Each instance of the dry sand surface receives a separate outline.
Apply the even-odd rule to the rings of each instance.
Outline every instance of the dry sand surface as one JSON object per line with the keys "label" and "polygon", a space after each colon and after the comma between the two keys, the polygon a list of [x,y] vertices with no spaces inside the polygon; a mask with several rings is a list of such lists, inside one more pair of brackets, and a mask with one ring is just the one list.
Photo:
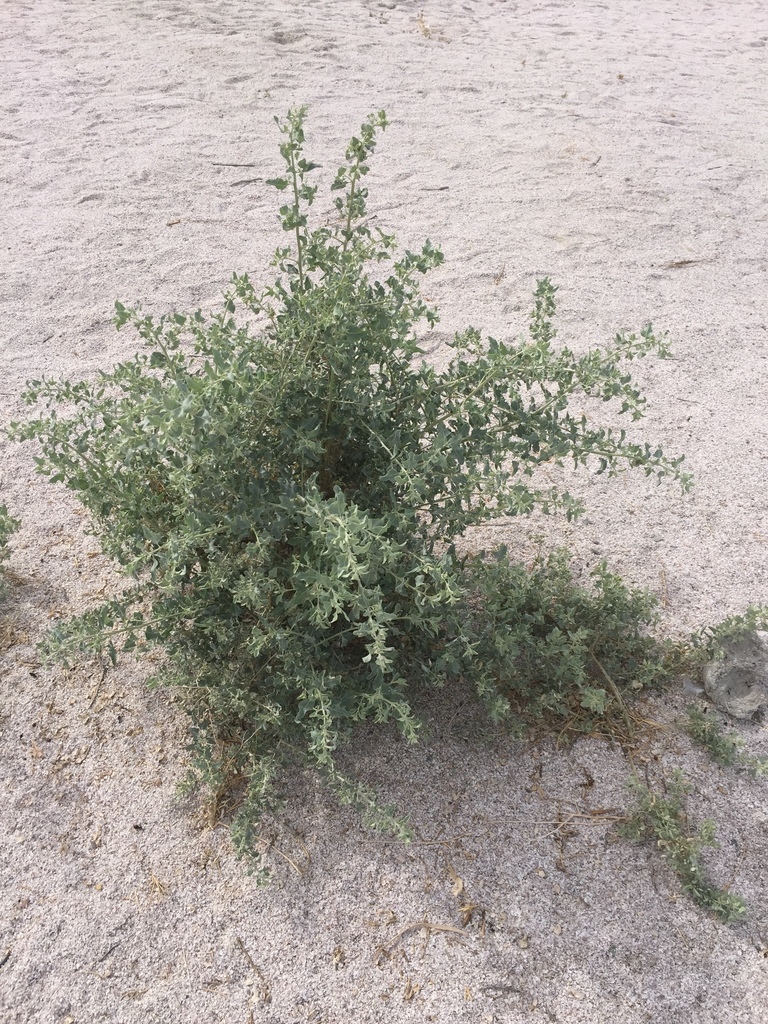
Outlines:
{"label": "dry sand surface", "polygon": [[[444,318],[427,343],[438,360],[452,331],[469,324],[505,339],[523,331],[537,274],[560,283],[560,337],[582,348],[649,320],[670,333],[675,359],[636,367],[650,407],[636,434],[686,456],[697,485],[689,495],[630,476],[612,482],[565,474],[590,509],[581,525],[512,521],[483,538],[528,553],[539,543],[571,545],[581,568],[604,557],[632,583],[649,587],[664,600],[664,628],[679,634],[768,599],[766,363],[767,350],[768,8],[763,0],[583,0],[546,2],[366,0],[4,0],[0,73],[2,426],[25,412],[19,397],[26,379],[44,374],[89,377],[135,351],[136,337],[111,325],[113,302],[143,300],[148,310],[213,308],[234,269],[266,282],[272,250],[280,241],[274,193],[263,181],[280,170],[274,115],[308,103],[308,152],[330,176],[349,136],[371,109],[385,108],[391,120],[370,173],[371,215],[411,247],[428,237],[444,246],[447,264],[426,283]],[[466,694],[442,693],[426,711],[431,739],[414,749],[371,728],[344,757],[410,815],[419,839],[408,847],[369,833],[310,778],[291,777],[285,815],[264,827],[275,871],[271,887],[260,889],[233,855],[225,828],[210,829],[199,806],[174,796],[184,769],[184,715],[160,693],[145,690],[145,666],[46,670],[34,645],[51,621],[93,604],[115,582],[70,495],[35,475],[32,447],[2,440],[2,498],[24,523],[13,544],[12,643],[1,661],[0,1012],[2,1024],[519,1022],[760,1024],[768,1019],[768,801],[765,782],[713,765],[672,727],[654,733],[642,755],[654,779],[681,766],[691,778],[690,817],[718,820],[720,847],[706,858],[713,879],[743,894],[751,908],[746,922],[728,929],[692,904],[655,850],[617,840],[612,822],[629,804],[626,755],[595,738],[558,752],[553,741],[524,744],[484,734]],[[645,708],[649,717],[671,724],[693,697],[680,690]],[[768,754],[766,727],[759,720],[738,726],[750,750]]]}

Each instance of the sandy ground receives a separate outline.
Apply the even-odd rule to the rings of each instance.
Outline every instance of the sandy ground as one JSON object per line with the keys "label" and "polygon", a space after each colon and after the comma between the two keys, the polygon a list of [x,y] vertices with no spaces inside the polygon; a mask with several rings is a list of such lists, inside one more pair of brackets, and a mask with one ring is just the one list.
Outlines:
{"label": "sandy ground", "polygon": [[[25,378],[43,375],[89,376],[135,350],[135,338],[109,323],[115,298],[157,311],[214,306],[233,269],[263,281],[280,234],[269,177],[280,170],[273,116],[300,102],[310,105],[308,153],[332,173],[349,136],[369,110],[385,107],[391,121],[370,175],[371,213],[405,245],[438,240],[448,261],[425,289],[444,316],[429,345],[437,360],[453,330],[470,324],[501,338],[522,332],[537,274],[560,283],[561,337],[583,347],[648,320],[671,333],[675,360],[637,367],[651,402],[641,435],[687,457],[698,484],[688,497],[637,478],[566,481],[590,506],[582,524],[513,522],[485,537],[528,552],[538,542],[571,544],[580,567],[604,557],[631,582],[652,588],[663,600],[665,628],[677,634],[768,599],[766,362],[767,330],[768,7],[760,0],[626,0],[561,2],[286,0],[6,0],[0,8],[3,54],[0,63],[2,425],[24,413],[19,397]],[[465,694],[445,693],[427,711],[431,739],[412,750],[388,733],[365,732],[345,757],[411,816],[419,840],[407,848],[368,833],[309,778],[290,778],[286,814],[264,828],[276,876],[261,890],[199,808],[173,795],[184,768],[184,716],[160,693],[145,690],[145,666],[43,670],[34,646],[49,622],[96,601],[114,581],[70,496],[34,475],[33,449],[1,440],[2,497],[24,524],[13,545],[12,646],[3,654],[0,701],[0,1018],[4,1024],[85,1024],[519,1022],[757,1024],[768,1019],[768,802],[765,783],[716,767],[670,727],[654,734],[643,754],[653,778],[683,766],[692,780],[691,819],[717,818],[721,847],[706,859],[713,878],[743,894],[751,907],[746,923],[728,929],[691,904],[655,850],[616,841],[612,820],[628,806],[626,757],[606,744],[586,739],[567,751],[485,735]],[[646,711],[671,724],[690,697],[679,690]],[[739,727],[750,749],[768,754],[767,728],[756,721]]]}

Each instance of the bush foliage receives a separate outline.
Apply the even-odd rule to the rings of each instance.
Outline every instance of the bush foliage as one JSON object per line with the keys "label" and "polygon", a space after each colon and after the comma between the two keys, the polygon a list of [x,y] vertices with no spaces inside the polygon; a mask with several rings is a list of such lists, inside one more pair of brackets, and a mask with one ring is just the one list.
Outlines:
{"label": "bush foliage", "polygon": [[666,785],[665,795],[653,791],[635,778],[629,784],[636,799],[628,821],[620,830],[628,839],[652,841],[680,879],[682,890],[726,924],[738,923],[746,916],[747,908],[743,898],[725,888],[719,888],[708,879],[700,860],[701,852],[707,848],[717,848],[715,821],[706,819],[695,832],[690,825],[685,809],[685,798],[692,789],[680,770],[674,772]]}
{"label": "bush foliage", "polygon": [[746,769],[755,777],[768,776],[768,758],[754,756],[744,749],[745,745],[743,738],[736,732],[723,733],[715,717],[703,713],[697,706],[690,706],[687,710],[686,732],[698,745],[708,750],[713,760],[722,767],[733,767]]}
{"label": "bush foliage", "polygon": [[235,276],[220,312],[150,316],[117,303],[116,326],[136,329],[145,349],[94,382],[31,382],[26,400],[46,407],[14,434],[41,441],[40,471],[72,488],[91,515],[104,549],[132,581],[124,593],[58,628],[47,643],[51,654],[67,659],[83,653],[161,650],[168,656],[157,681],[184,688],[192,718],[192,747],[197,778],[216,787],[238,778],[246,791],[233,829],[239,849],[248,850],[258,815],[274,804],[279,766],[298,757],[319,769],[343,799],[360,805],[369,820],[401,828],[366,786],[339,771],[334,754],[356,722],[394,722],[408,742],[417,739],[419,724],[410,705],[414,687],[442,683],[451,676],[470,677],[496,720],[510,712],[572,714],[574,705],[599,716],[627,688],[641,688],[663,668],[663,652],[642,628],[653,620],[652,602],[599,568],[592,591],[576,586],[562,557],[541,562],[530,572],[511,564],[503,549],[490,558],[458,556],[453,543],[478,523],[540,509],[577,515],[580,506],[568,493],[537,489],[531,476],[542,464],[572,463],[612,475],[630,467],[686,483],[679,461],[572,411],[575,396],[595,396],[637,421],[645,402],[625,367],[626,361],[667,350],[649,326],[581,356],[554,341],[555,287],[546,279],[538,282],[527,337],[505,343],[468,329],[454,338],[448,368],[439,371],[423,360],[418,331],[435,324],[438,315],[420,298],[419,279],[444,259],[428,240],[419,251],[397,254],[394,239],[370,224],[365,175],[386,115],[371,115],[351,142],[331,186],[336,211],[328,226],[309,227],[309,213],[317,193],[304,152],[304,108],[279,121],[284,174],[270,181],[285,200],[279,213],[289,244],[276,251],[276,282],[259,294],[246,274]]}

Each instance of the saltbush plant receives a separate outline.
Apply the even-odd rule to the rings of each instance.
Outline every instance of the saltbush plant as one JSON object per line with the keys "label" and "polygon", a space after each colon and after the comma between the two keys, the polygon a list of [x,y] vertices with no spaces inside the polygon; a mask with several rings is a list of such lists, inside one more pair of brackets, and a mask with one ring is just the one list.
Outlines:
{"label": "saltbush plant", "polygon": [[694,831],[688,820],[685,808],[685,798],[692,789],[681,771],[676,770],[665,785],[666,793],[655,792],[635,777],[628,786],[635,796],[635,803],[625,824],[619,830],[627,839],[652,841],[677,875],[683,891],[725,923],[731,924],[742,920],[748,911],[742,897],[726,888],[719,888],[707,878],[699,856],[705,848],[717,848],[715,822],[708,818]]}
{"label": "saltbush plant", "polygon": [[709,751],[713,760],[722,767],[744,768],[756,777],[768,776],[768,758],[755,756],[744,749],[745,745],[743,738],[735,731],[724,733],[716,719],[712,714],[707,715],[694,705],[687,709],[687,721],[684,726],[687,733],[698,745]]}
{"label": "saltbush plant", "polygon": [[679,461],[575,412],[574,400],[591,395],[637,421],[645,403],[624,364],[638,357],[667,351],[650,326],[580,356],[554,340],[555,288],[547,278],[538,282],[527,337],[501,342],[470,329],[454,337],[448,368],[438,371],[423,359],[418,334],[438,320],[419,294],[419,278],[444,261],[434,244],[398,255],[393,238],[368,221],[366,177],[379,132],[388,124],[383,111],[366,119],[331,184],[336,210],[330,224],[310,227],[309,216],[317,191],[304,150],[305,109],[295,109],[279,125],[284,172],[269,183],[285,198],[279,214],[289,242],[275,253],[276,281],[260,294],[246,274],[235,275],[220,312],[150,316],[117,303],[116,326],[136,329],[145,349],[93,382],[31,382],[25,399],[45,405],[35,419],[14,428],[15,437],[41,442],[40,471],[73,489],[90,513],[103,547],[131,581],[123,594],[58,627],[46,643],[50,654],[66,660],[87,653],[162,650],[166,657],[156,682],[183,688],[190,714],[195,778],[218,790],[239,782],[242,800],[232,828],[238,850],[250,850],[258,816],[276,803],[280,766],[297,758],[318,769],[343,800],[360,806],[368,822],[408,831],[367,786],[338,767],[335,752],[357,722],[394,722],[406,741],[416,741],[420,724],[411,706],[416,688],[459,676],[471,679],[496,721],[510,713],[601,714],[663,670],[664,651],[644,632],[654,613],[650,602],[600,568],[593,589],[578,588],[561,558],[524,571],[500,551],[490,557],[458,556],[453,543],[478,524],[539,509],[577,515],[581,506],[566,492],[535,487],[536,468],[568,461],[611,475],[630,467],[687,484]]}

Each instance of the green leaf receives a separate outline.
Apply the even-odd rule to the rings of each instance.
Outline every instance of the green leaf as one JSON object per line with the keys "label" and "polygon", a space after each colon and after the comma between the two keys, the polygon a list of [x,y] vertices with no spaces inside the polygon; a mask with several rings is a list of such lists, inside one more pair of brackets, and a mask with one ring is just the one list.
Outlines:
{"label": "green leaf", "polygon": [[601,688],[585,687],[582,691],[580,705],[584,708],[599,714],[603,714],[605,710],[607,698],[607,692]]}

